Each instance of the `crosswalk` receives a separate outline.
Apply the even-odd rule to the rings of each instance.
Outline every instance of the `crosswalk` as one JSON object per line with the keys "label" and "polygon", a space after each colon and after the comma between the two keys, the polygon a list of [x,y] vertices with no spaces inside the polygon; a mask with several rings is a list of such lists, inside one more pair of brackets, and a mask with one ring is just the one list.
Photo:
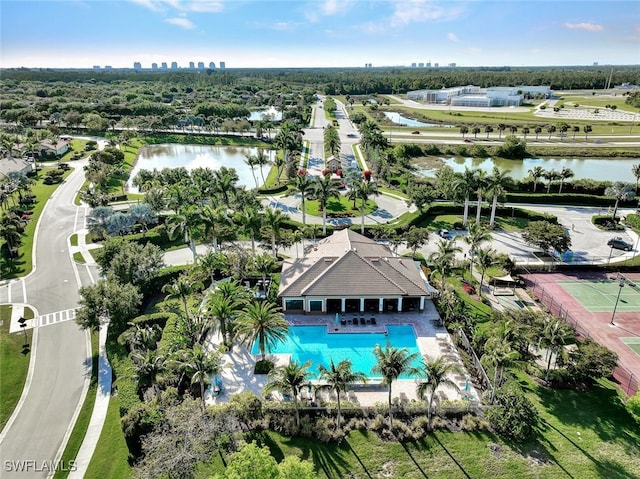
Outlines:
{"label": "crosswalk", "polygon": [[76,309],[67,309],[63,310],[41,315],[37,317],[36,326],[41,327],[58,323],[75,319],[76,315]]}

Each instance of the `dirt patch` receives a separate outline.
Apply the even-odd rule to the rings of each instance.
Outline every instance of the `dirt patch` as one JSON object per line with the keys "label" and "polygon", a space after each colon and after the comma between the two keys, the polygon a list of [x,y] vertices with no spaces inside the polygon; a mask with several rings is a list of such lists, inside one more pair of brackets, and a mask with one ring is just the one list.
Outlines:
{"label": "dirt patch", "polygon": [[437,169],[441,168],[444,164],[443,158],[428,156],[430,157],[419,157],[412,160],[412,164],[415,168],[420,169],[428,170]]}

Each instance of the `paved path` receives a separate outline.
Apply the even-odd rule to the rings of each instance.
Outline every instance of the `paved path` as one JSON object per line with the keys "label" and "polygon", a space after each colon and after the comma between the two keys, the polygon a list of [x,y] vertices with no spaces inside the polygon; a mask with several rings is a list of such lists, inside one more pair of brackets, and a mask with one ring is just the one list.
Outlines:
{"label": "paved path", "polygon": [[17,473],[3,471],[2,477],[38,478],[47,477],[47,471],[37,465],[59,460],[85,398],[90,379],[91,369],[89,334],[78,327],[69,311],[78,305],[78,286],[90,283],[90,276],[97,277],[97,272],[90,265],[79,267],[72,261],[68,239],[71,234],[83,228],[87,208],[73,205],[75,194],[84,183],[83,162],[73,162],[74,170],[47,202],[36,229],[33,255],[34,269],[28,276],[0,285],[0,303],[30,306],[37,314],[37,325],[33,320],[29,326],[34,326],[29,373],[21,398],[13,414],[0,435],[0,464],[10,461],[33,461],[28,471]]}

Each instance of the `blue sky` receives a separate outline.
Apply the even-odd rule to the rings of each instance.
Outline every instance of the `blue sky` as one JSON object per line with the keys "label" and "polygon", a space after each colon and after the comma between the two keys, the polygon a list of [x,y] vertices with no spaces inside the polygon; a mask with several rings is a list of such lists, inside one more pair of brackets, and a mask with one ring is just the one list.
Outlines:
{"label": "blue sky", "polygon": [[413,62],[455,63],[459,66],[546,65],[640,64],[640,2],[619,0],[596,1],[567,0],[554,2],[514,0],[505,1],[357,0],[263,0],[259,1],[239,0],[0,0],[0,67],[89,67],[94,66],[132,67],[134,61],[140,61],[145,68],[153,63],[177,61],[182,68],[190,62],[226,62],[227,67],[358,67],[370,62],[374,66],[409,65]]}

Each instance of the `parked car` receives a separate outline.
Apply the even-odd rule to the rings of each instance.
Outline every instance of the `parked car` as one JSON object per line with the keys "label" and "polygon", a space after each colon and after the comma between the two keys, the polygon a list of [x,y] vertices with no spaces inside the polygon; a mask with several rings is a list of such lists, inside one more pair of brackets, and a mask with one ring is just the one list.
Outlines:
{"label": "parked car", "polygon": [[417,131],[412,131],[411,134],[415,135],[419,135],[420,133],[420,131],[419,131],[415,130]]}
{"label": "parked car", "polygon": [[449,231],[445,229],[440,229],[438,232],[439,236],[445,239],[449,239],[450,235]]}
{"label": "parked car", "polygon": [[612,248],[618,249],[626,251],[631,251],[633,247],[633,245],[625,241],[620,237],[614,237],[607,242],[607,245],[611,247]]}

